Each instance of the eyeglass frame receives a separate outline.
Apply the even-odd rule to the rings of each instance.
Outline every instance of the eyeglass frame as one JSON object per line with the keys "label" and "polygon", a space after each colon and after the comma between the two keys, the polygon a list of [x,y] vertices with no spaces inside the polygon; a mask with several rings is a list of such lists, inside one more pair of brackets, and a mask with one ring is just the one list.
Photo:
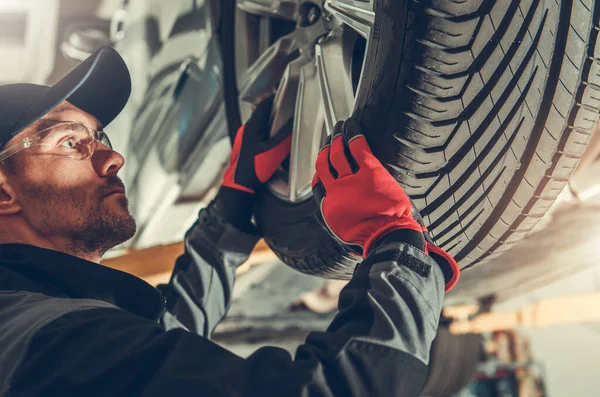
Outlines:
{"label": "eyeglass frame", "polygon": [[73,125],[73,124],[84,127],[88,133],[91,139],[89,145],[93,145],[89,151],[90,154],[82,158],[66,154],[47,154],[62,157],[67,157],[83,161],[92,157],[96,150],[98,142],[113,151],[112,143],[103,129],[97,130],[86,126],[79,122],[74,122],[64,121],[56,124],[52,126],[35,132],[30,136],[22,138],[21,140],[8,145],[0,153],[0,164],[2,163],[14,155],[26,149],[41,145],[46,136],[40,137],[35,136],[49,130],[54,129],[62,125]]}

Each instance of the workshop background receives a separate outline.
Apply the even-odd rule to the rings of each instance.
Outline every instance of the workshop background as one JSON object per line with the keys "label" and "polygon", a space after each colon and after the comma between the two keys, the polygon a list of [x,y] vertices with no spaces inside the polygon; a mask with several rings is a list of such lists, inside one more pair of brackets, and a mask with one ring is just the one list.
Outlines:
{"label": "workshop background", "polygon": [[[210,25],[209,1],[190,0],[0,0],[0,83],[28,82],[52,84],[78,63],[102,45],[113,45],[123,56],[131,70],[133,90],[129,105],[107,131],[116,149],[126,156],[126,165],[120,174],[125,182],[133,213],[141,226],[135,239],[107,254],[105,264],[133,273],[156,285],[167,281],[176,256],[181,252],[184,232],[191,226],[199,209],[206,205],[214,193],[230,149],[223,89],[224,71],[218,56],[219,44]],[[563,396],[594,397],[600,395],[600,315],[591,302],[597,302],[600,289],[600,166],[594,155],[584,158],[590,166],[574,175],[555,203],[532,232],[510,250],[491,260],[498,264],[476,273],[465,273],[461,283],[469,287],[468,294],[459,289],[448,296],[447,307],[472,304],[472,295],[487,296],[492,284],[503,280],[513,287],[495,292],[491,313],[514,312],[546,299],[585,295],[589,299],[579,301],[556,315],[561,318],[564,311],[575,313],[565,324],[539,328],[520,327],[487,331],[479,342],[483,351],[469,387],[457,396],[512,396],[518,383],[521,396]],[[309,331],[324,329],[335,313],[337,297],[344,283],[302,274],[280,262],[264,243],[260,243],[249,262],[240,268],[231,311],[213,335],[217,342],[244,357],[262,345],[278,345],[293,352]],[[186,131],[202,126],[203,136],[191,144]],[[530,268],[531,278],[506,269]],[[248,116],[250,107],[240,104],[241,119]],[[558,264],[546,273],[545,266],[550,262]],[[506,379],[486,388],[491,379]],[[183,100],[169,101],[174,92]],[[265,5],[265,0],[257,0],[255,6]]]}

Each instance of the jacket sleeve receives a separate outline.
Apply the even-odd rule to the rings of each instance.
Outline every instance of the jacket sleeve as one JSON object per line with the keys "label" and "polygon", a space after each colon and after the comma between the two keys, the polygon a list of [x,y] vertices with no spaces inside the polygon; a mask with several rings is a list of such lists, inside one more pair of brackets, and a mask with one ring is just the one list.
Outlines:
{"label": "jacket sleeve", "polygon": [[443,295],[443,275],[434,262],[421,251],[400,243],[383,245],[357,268],[352,280],[341,293],[338,314],[326,332],[312,332],[297,350],[294,359],[286,351],[272,347],[263,347],[244,360],[205,338],[182,329],[166,331],[158,324],[118,309],[93,309],[67,314],[44,328],[35,336],[28,352],[13,378],[8,396],[52,395],[121,396],[380,396],[418,396],[426,379],[429,350],[436,331]]}
{"label": "jacket sleeve", "polygon": [[185,252],[177,260],[169,284],[157,286],[168,302],[166,310],[161,319],[161,324],[167,329],[182,328],[206,337],[210,337],[214,329],[226,314],[231,302],[231,296],[237,267],[245,262],[259,238],[256,234],[241,232],[222,218],[212,204],[206,208],[200,211],[198,219],[187,232],[184,240]]}

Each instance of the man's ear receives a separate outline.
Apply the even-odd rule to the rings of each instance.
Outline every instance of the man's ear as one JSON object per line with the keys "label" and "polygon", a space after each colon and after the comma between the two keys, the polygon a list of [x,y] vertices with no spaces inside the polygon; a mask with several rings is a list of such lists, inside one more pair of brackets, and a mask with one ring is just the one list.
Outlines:
{"label": "man's ear", "polygon": [[12,215],[17,213],[21,211],[21,206],[15,191],[10,185],[6,179],[5,176],[0,173],[0,216],[5,215]]}

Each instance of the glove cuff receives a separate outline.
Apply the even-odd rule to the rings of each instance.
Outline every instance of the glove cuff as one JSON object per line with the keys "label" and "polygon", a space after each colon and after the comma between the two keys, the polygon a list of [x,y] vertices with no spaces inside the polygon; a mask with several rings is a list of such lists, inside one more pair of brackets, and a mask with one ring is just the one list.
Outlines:
{"label": "glove cuff", "polygon": [[400,242],[408,244],[425,252],[425,239],[423,233],[410,229],[397,229],[379,238],[376,242],[372,244],[371,251],[375,251],[379,248],[389,243]]}
{"label": "glove cuff", "polygon": [[447,293],[457,284],[460,274],[460,269],[454,258],[444,250],[434,245],[430,240],[428,235],[416,230],[405,228],[393,230],[385,234],[370,245],[368,252],[375,252],[378,248],[390,243],[399,242],[408,244],[423,251],[434,260],[443,273],[445,285],[445,293]]}
{"label": "glove cuff", "polygon": [[251,222],[255,200],[253,194],[225,186],[221,186],[218,193],[213,201],[215,210],[227,221],[232,225],[241,231],[246,232],[253,232],[255,229]]}
{"label": "glove cuff", "polygon": [[445,293],[448,293],[455,286],[459,279],[460,273],[460,269],[454,258],[447,252],[431,243],[426,242],[425,253],[431,257],[439,266],[444,276],[445,284]]}
{"label": "glove cuff", "polygon": [[[372,250],[372,248],[378,241],[396,231],[405,230],[413,230],[422,235],[421,227],[414,219],[410,218],[406,218],[396,222],[387,224],[380,228],[376,231],[365,241],[363,249],[363,256],[365,259]],[[419,248],[420,244],[416,247]]]}

